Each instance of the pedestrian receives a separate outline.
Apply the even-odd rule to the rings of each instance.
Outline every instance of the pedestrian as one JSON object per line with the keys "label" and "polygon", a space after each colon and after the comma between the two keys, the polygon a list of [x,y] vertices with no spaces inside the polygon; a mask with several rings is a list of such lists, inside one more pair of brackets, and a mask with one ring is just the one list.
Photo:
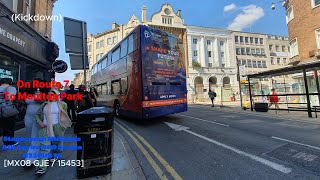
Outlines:
{"label": "pedestrian", "polygon": [[210,98],[212,102],[212,107],[214,107],[214,100],[216,96],[216,94],[213,90],[212,92],[210,88],[208,94],[208,95]]}
{"label": "pedestrian", "polygon": [[[39,132],[39,128],[38,124],[34,121],[34,117],[39,109],[41,105],[44,102],[41,100],[34,100],[34,98],[27,98],[25,101],[25,105],[26,103],[27,107],[25,115],[24,120],[26,131],[26,136],[29,137],[34,138],[38,137]],[[31,141],[30,144],[29,148],[26,155],[25,160],[26,160],[30,161],[33,166],[34,164],[34,162],[38,159],[32,155],[34,154],[38,154],[39,153],[39,149],[32,147],[39,147],[40,145],[39,141]],[[27,94],[35,95],[40,93],[40,89],[28,88],[26,91]]]}
{"label": "pedestrian", "polygon": [[[14,95],[18,94],[16,88],[12,86],[13,82],[14,81],[10,78],[1,78],[0,81],[0,121],[1,127],[3,131],[3,141],[4,145],[8,146],[9,145],[16,145],[20,143],[18,142],[9,140],[6,138],[14,138],[15,132],[15,127],[16,117],[19,113],[19,112],[13,103],[14,99],[10,98],[13,97],[10,95]],[[5,93],[9,93],[6,96]]]}
{"label": "pedestrian", "polygon": [[[66,99],[65,102],[67,103],[68,109],[67,111],[70,119],[72,119],[72,122],[76,122],[76,99],[70,99],[64,98]],[[78,93],[78,92],[75,88],[74,84],[72,84],[69,86],[69,90],[66,91],[67,97],[69,96],[67,95],[72,95],[69,97],[74,97],[72,96]]]}
{"label": "pedestrian", "polygon": [[81,94],[82,98],[82,100],[77,100],[77,105],[78,107],[77,112],[80,112],[90,108],[94,106],[91,98],[88,91],[86,91],[86,86],[84,85],[79,85],[78,90],[79,88],[79,93]]}
{"label": "pedestrian", "polygon": [[[64,135],[66,128],[71,127],[72,123],[67,113],[67,104],[64,102],[59,100],[58,96],[59,94],[58,90],[51,89],[48,94],[54,97],[49,100],[45,102],[41,105],[34,118],[40,129],[38,136],[46,138],[44,141],[40,141],[40,154],[44,156],[44,157],[39,158],[39,166],[37,167],[36,174],[41,175],[45,173],[47,168],[44,163],[50,153],[55,154],[61,154],[62,152],[61,148],[51,149],[46,147],[53,145],[57,147],[64,145],[62,141],[49,141],[47,137],[64,137]],[[51,160],[55,160],[55,158],[51,158]]]}
{"label": "pedestrian", "polygon": [[97,99],[99,96],[99,95],[96,89],[94,88],[96,87],[91,87],[90,90],[89,94],[91,99],[92,99],[93,105],[95,108],[97,105]]}
{"label": "pedestrian", "polygon": [[274,103],[275,105],[275,107],[279,109],[279,103],[278,105],[279,99],[279,98],[276,92],[275,88],[272,88],[271,90],[271,94],[269,98],[270,104],[269,105],[269,109]]}

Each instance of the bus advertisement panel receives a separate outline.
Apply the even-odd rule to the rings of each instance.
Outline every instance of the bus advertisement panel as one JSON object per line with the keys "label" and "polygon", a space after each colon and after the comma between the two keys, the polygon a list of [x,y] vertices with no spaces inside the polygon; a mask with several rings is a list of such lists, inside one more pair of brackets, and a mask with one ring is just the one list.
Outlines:
{"label": "bus advertisement panel", "polygon": [[183,45],[181,39],[161,30],[145,26],[141,26],[141,48],[142,70],[143,97],[142,102],[142,106],[147,109],[147,116],[158,116],[186,111],[187,109],[186,69],[185,65]]}

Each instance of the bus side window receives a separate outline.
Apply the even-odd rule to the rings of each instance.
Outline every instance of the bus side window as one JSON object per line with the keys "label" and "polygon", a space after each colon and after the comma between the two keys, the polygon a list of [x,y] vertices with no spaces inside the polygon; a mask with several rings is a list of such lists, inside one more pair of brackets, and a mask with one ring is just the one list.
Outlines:
{"label": "bus side window", "polygon": [[101,95],[106,95],[107,93],[107,83],[106,83],[102,85],[102,90]]}
{"label": "bus side window", "polygon": [[108,55],[107,62],[108,60],[107,65],[108,67],[111,63],[111,53],[109,53]]}
{"label": "bus side window", "polygon": [[120,46],[118,46],[112,53],[112,63],[113,63],[119,60],[120,58]]}
{"label": "bus side window", "polygon": [[123,40],[123,42],[121,44],[121,57],[119,58],[122,58],[126,56],[127,55],[128,47],[127,43],[127,39]]}
{"label": "bus side window", "polygon": [[131,34],[128,38],[128,54],[132,53],[134,51],[138,48],[138,41],[137,32],[136,34],[135,32]]}
{"label": "bus side window", "polygon": [[114,80],[116,81],[112,81],[111,84],[111,94],[116,95],[118,95],[119,94],[121,89],[120,88],[120,84],[119,80]]}
{"label": "bus side window", "polygon": [[127,93],[128,84],[127,77],[123,78],[121,78],[121,93],[126,95]]}

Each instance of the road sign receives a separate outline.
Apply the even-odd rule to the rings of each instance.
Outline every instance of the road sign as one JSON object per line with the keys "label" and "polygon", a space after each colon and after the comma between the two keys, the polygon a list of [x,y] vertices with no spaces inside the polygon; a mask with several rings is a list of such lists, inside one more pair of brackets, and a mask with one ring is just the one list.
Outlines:
{"label": "road sign", "polygon": [[89,69],[88,63],[87,52],[87,33],[86,22],[66,17],[64,17],[64,23],[65,39],[65,43],[66,53],[70,53],[70,61],[71,69],[74,70],[78,70]]}

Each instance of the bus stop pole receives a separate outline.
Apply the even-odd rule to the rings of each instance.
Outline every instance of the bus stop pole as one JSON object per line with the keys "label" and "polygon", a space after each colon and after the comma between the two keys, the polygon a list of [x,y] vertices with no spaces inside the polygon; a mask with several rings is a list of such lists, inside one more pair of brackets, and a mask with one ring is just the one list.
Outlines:
{"label": "bus stop pole", "polygon": [[252,98],[251,88],[250,77],[248,77],[249,91],[250,101],[250,105],[251,111],[253,111]]}
{"label": "bus stop pole", "polygon": [[307,69],[303,69],[304,82],[305,86],[306,95],[307,103],[308,115],[311,119],[312,115],[312,112],[310,102],[309,92],[307,79],[306,70]]}
{"label": "bus stop pole", "polygon": [[240,66],[239,68],[240,64],[240,63],[237,56],[236,55],[237,65],[237,71],[238,71],[237,75],[238,79],[237,77],[239,83],[239,87],[240,99],[240,105],[242,109],[243,107],[242,96],[241,85],[241,81]]}
{"label": "bus stop pole", "polygon": [[316,82],[318,96],[318,101],[320,107],[320,96],[319,92],[320,94],[319,80],[318,73],[316,69],[315,72],[316,76],[315,74]]}
{"label": "bus stop pole", "polygon": [[86,73],[87,75],[86,70],[87,70],[86,65],[86,48],[87,44],[85,44],[85,37],[86,35],[84,31],[85,31],[85,23],[86,22],[82,21],[82,33],[83,33],[82,37],[82,41],[83,55],[82,59],[83,59],[84,75],[84,85],[86,86],[87,82],[87,78],[86,75],[87,77]]}

